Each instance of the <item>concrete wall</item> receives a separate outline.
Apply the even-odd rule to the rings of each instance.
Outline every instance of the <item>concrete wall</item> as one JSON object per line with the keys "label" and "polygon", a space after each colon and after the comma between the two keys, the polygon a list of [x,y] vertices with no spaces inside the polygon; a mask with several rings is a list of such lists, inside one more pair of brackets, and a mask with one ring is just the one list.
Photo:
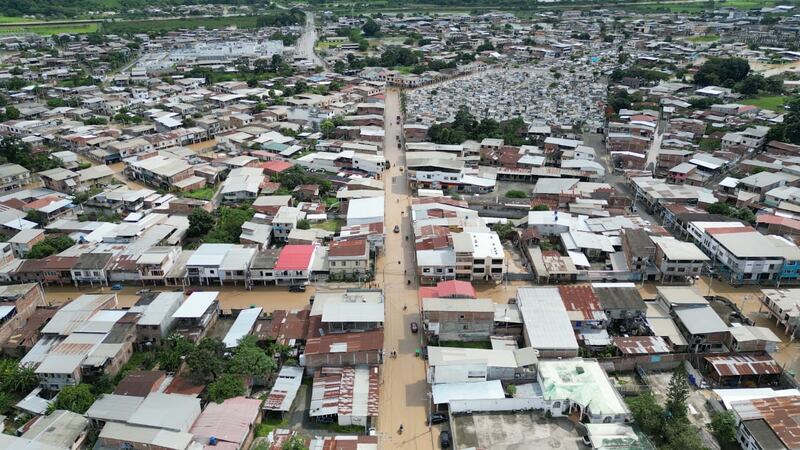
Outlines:
{"label": "concrete wall", "polygon": [[503,411],[540,410],[545,409],[546,405],[545,401],[540,398],[506,398],[502,399],[461,400],[454,400],[449,403],[449,408],[451,413],[491,411],[494,412]]}

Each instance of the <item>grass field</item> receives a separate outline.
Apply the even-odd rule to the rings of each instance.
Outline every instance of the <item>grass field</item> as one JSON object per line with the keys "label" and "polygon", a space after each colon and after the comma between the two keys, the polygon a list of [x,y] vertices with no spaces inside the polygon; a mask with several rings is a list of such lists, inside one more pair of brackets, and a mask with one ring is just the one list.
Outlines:
{"label": "grass field", "polygon": [[717,35],[699,35],[697,36],[693,36],[688,38],[687,40],[691,42],[700,43],[704,43],[715,42],[719,40],[721,38]]}
{"label": "grass field", "polygon": [[0,24],[9,23],[25,22],[29,22],[36,21],[36,19],[33,19],[21,17],[14,17],[4,16],[0,15]]}
{"label": "grass field", "polygon": [[789,98],[785,96],[764,96],[756,98],[744,100],[740,102],[741,104],[750,105],[756,106],[760,108],[773,110],[776,111],[783,110],[783,104]]}
{"label": "grass field", "polygon": [[216,188],[212,186],[206,186],[206,187],[187,192],[184,195],[184,197],[201,200],[211,200],[216,192]]}
{"label": "grass field", "polygon": [[345,223],[345,221],[341,219],[332,219],[321,222],[311,224],[311,227],[321,229],[332,232],[338,232]]}
{"label": "grass field", "polygon": [[222,28],[233,26],[240,28],[256,28],[257,16],[236,16],[234,17],[219,17],[197,18],[174,19],[160,20],[144,20],[109,22],[103,25],[103,31],[114,34],[139,33],[161,33],[173,31],[180,29],[193,29],[203,27],[207,29]]}
{"label": "grass field", "polygon": [[98,25],[95,23],[90,23],[88,24],[76,24],[72,25],[68,24],[60,25],[40,25],[22,26],[0,27],[0,35],[4,34],[27,33],[34,33],[42,35],[51,35],[64,33],[73,34],[80,34],[93,33],[98,31]]}

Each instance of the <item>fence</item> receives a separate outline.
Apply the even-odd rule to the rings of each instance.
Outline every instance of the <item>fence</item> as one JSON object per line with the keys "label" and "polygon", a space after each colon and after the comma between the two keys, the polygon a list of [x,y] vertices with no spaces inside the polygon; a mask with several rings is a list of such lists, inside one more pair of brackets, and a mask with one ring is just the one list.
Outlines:
{"label": "fence", "polygon": [[539,398],[506,398],[502,399],[457,400],[451,400],[449,404],[450,413],[480,412],[483,411],[491,411],[495,412],[502,411],[514,411],[537,410],[545,409],[545,404],[543,399]]}

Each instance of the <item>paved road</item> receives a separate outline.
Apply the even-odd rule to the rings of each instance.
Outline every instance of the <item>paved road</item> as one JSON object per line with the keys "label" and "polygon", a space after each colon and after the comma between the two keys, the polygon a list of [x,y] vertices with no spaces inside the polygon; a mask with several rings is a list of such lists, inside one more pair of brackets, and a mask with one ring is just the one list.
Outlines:
{"label": "paved road", "polygon": [[[416,283],[406,284],[411,277],[403,272],[413,274],[415,265],[413,248],[405,239],[405,235],[411,235],[408,208],[410,204],[409,190],[405,178],[405,157],[397,145],[397,137],[401,132],[401,125],[395,121],[401,110],[399,93],[395,88],[386,91],[385,108],[385,145],[384,154],[391,168],[384,172],[385,190],[385,225],[387,232],[385,254],[378,258],[376,279],[384,289],[386,298],[385,352],[398,351],[398,358],[387,358],[384,364],[380,396],[380,411],[378,419],[378,431],[382,448],[403,449],[432,449],[435,436],[425,423],[429,403],[424,361],[415,355],[415,350],[420,347],[420,335],[410,333],[410,322],[415,321],[421,323]],[[405,432],[401,435],[396,432],[402,423]],[[399,234],[392,231],[396,225],[400,227]]]}
{"label": "paved road", "polygon": [[315,45],[317,41],[317,32],[315,26],[314,12],[306,11],[306,22],[303,28],[302,32],[295,45],[295,52],[297,56],[313,61],[315,65],[324,67],[324,63],[315,52]]}

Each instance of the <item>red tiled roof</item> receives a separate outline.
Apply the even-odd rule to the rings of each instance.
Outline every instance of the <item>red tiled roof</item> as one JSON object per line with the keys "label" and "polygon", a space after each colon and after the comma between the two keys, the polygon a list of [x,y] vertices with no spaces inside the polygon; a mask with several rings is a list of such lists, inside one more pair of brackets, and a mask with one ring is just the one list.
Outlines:
{"label": "red tiled roof", "polygon": [[294,166],[292,164],[286,161],[278,160],[271,160],[261,164],[261,168],[267,171],[274,173],[280,173]]}
{"label": "red tiled roof", "polygon": [[368,250],[367,241],[364,239],[354,240],[334,241],[330,243],[328,255],[330,257],[354,257],[367,255]]}
{"label": "red tiled roof", "polygon": [[468,281],[454,280],[450,280],[437,283],[437,286],[424,286],[419,288],[419,298],[477,298],[476,292],[473,286]]}
{"label": "red tiled roof", "polygon": [[446,298],[476,298],[476,292],[473,286],[468,281],[454,280],[438,282],[437,286],[439,297]]}
{"label": "red tiled roof", "polygon": [[727,234],[746,233],[756,231],[751,227],[721,227],[717,228],[705,228],[706,233],[711,234],[709,235]]}
{"label": "red tiled roof", "polygon": [[281,251],[275,266],[275,270],[306,270],[310,267],[312,258],[315,250],[315,245],[311,244],[305,245],[286,245]]}
{"label": "red tiled roof", "polygon": [[761,224],[763,223],[768,224],[772,224],[784,226],[796,230],[800,230],[800,220],[768,214],[761,214],[756,217],[757,223]]}
{"label": "red tiled roof", "polygon": [[33,201],[24,205],[24,208],[29,209],[33,209],[37,210],[61,199],[57,196],[46,196]]}

